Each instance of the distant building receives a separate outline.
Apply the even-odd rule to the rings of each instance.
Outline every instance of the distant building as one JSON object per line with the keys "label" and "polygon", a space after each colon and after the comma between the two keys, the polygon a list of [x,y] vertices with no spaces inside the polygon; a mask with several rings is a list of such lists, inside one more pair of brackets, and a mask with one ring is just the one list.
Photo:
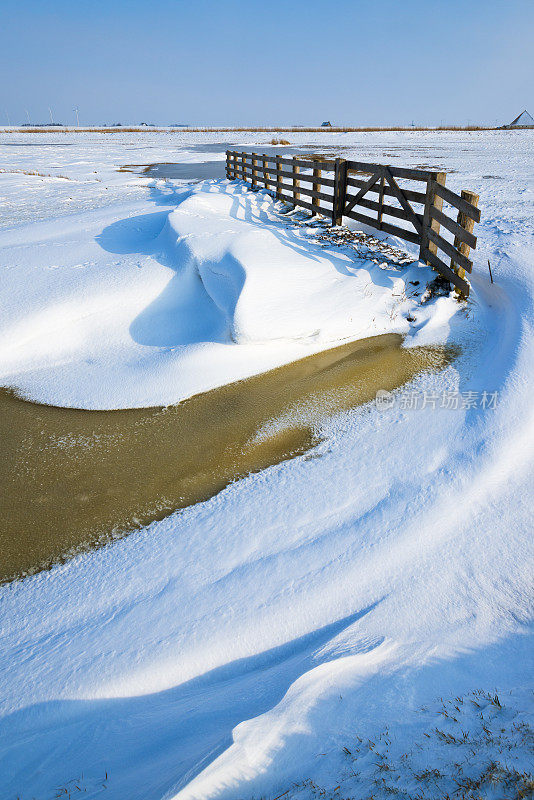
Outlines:
{"label": "distant building", "polygon": [[513,120],[510,124],[503,126],[505,129],[522,128],[534,128],[534,120],[527,110],[524,110],[520,115]]}
{"label": "distant building", "polygon": [[322,121],[321,127],[332,127],[332,125],[330,121],[324,121],[323,123]]}

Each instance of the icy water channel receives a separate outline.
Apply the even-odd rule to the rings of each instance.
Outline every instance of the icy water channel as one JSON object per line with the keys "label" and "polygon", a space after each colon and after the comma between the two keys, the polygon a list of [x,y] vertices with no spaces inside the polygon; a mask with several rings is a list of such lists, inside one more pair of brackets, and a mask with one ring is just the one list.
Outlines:
{"label": "icy water channel", "polygon": [[[127,164],[122,166],[119,171],[128,172],[148,178],[177,180],[194,181],[213,179],[221,180],[225,178],[226,172],[226,163],[225,159],[197,161],[195,162],[157,162],[146,164]],[[278,155],[287,156],[303,154],[307,151],[316,152],[317,148],[313,146],[307,146],[295,147],[262,145],[260,152],[266,155]],[[234,147],[230,142],[211,144],[207,144],[184,149],[193,149],[203,153],[224,153],[228,149],[236,149],[240,152],[252,152],[253,148],[245,146]],[[339,156],[338,149],[341,153],[341,148],[336,148],[335,154]],[[322,153],[324,148],[320,148]]]}
{"label": "icy water channel", "polygon": [[439,370],[454,358],[453,350],[442,347],[401,348],[402,336],[387,334],[339,346],[257,376],[204,393],[170,407],[108,411],[88,411],[34,404],[19,398],[7,389],[0,389],[0,510],[2,522],[0,536],[0,581],[4,581],[45,568],[83,549],[96,546],[187,506],[208,499],[238,478],[306,452],[319,441],[321,420],[337,411],[351,408],[373,399],[378,389],[395,389],[423,370]]}

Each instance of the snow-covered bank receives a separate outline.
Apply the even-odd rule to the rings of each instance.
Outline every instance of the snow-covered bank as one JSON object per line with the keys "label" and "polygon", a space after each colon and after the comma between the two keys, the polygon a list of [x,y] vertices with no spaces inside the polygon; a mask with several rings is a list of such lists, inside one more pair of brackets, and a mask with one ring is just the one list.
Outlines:
{"label": "snow-covered bank", "polygon": [[[518,687],[519,709],[528,704],[532,670],[532,563],[534,288],[531,137],[518,134],[398,134],[338,137],[362,159],[417,164],[451,168],[451,187],[480,190],[483,216],[468,317],[454,316],[451,329],[465,344],[461,357],[439,377],[422,376],[383,411],[372,405],[337,417],[324,425],[325,440],[313,453],[240,481],[206,503],[188,509],[104,549],[0,591],[1,615],[0,682],[3,687],[0,728],[0,784],[2,797],[54,797],[56,788],[83,774],[88,797],[108,796],[122,800],[274,797],[308,778],[334,788],[347,767],[343,746],[351,749],[355,736],[377,738],[387,725],[396,742],[411,744],[423,731],[420,705],[479,689],[507,692]],[[135,189],[133,216],[151,212],[140,186]],[[496,407],[482,407],[483,391],[499,392]],[[458,388],[465,402],[449,407],[441,401]],[[489,285],[486,260],[490,257],[497,284]],[[65,229],[76,220],[73,215],[61,219]],[[170,208],[162,204],[159,226]],[[162,265],[162,288],[170,280]],[[75,289],[84,268],[71,278]],[[310,787],[298,797],[314,797]],[[125,219],[124,210],[109,221]]]}
{"label": "snow-covered bank", "polygon": [[[175,194],[176,209],[125,216],[126,208],[106,209],[107,226],[101,210],[70,217],[66,223],[47,222],[0,233],[4,256],[6,301],[0,329],[0,382],[17,389],[30,399],[51,404],[101,409],[169,405],[192,395],[309,355],[341,341],[390,332],[421,334],[430,320],[434,337],[447,338],[449,320],[459,309],[452,297],[420,306],[411,280],[424,286],[434,273],[415,264],[409,268],[382,260],[383,264],[311,243],[305,229],[298,229],[280,214],[281,208],[266,192],[254,193],[239,185],[209,181]],[[111,212],[119,218],[109,224]],[[442,333],[435,330],[438,317]]]}

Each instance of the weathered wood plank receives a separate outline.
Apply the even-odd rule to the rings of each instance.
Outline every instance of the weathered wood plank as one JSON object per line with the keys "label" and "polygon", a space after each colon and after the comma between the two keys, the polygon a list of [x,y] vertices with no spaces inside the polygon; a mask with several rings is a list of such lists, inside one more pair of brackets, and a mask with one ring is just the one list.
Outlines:
{"label": "weathered wood plank", "polygon": [[[475,224],[472,218],[459,211],[457,219],[457,223],[463,235],[456,234],[454,241],[454,246],[460,256],[468,258],[470,251],[470,245],[465,242],[465,235],[473,236],[472,232]],[[476,193],[466,190],[462,190],[461,196],[463,200],[470,203],[474,207],[478,206],[479,197]],[[451,269],[457,271],[460,278],[464,278],[465,272],[462,266],[458,255],[451,259]],[[458,263],[458,268],[455,267]]]}
{"label": "weathered wood plank", "polygon": [[390,185],[397,199],[405,211],[408,217],[408,221],[413,224],[419,234],[422,232],[422,224],[403,194],[403,193],[391,173],[390,167],[384,167],[384,172],[386,179]]}
{"label": "weathered wood plank", "polygon": [[[403,185],[402,190],[406,198],[410,201],[424,205],[426,198],[426,193],[416,191],[411,189],[406,189]],[[362,188],[366,184],[366,180],[347,177],[347,186],[358,188]],[[384,185],[384,195],[393,197],[395,196],[393,190],[388,185]],[[367,190],[371,193],[380,193],[380,187],[376,185]]]}
{"label": "weathered wood plank", "polygon": [[[276,179],[271,177],[267,178],[263,176],[263,170],[260,179],[263,184],[267,179],[267,183],[273,184],[273,185],[277,183]],[[249,178],[251,183],[252,175],[252,168],[250,167],[246,169],[246,174],[247,178]],[[272,173],[275,177],[276,173],[275,169],[274,168]]]}
{"label": "weathered wood plank", "polygon": [[465,271],[472,272],[472,262],[464,255],[457,250],[453,245],[438,234],[431,228],[427,230],[430,241],[432,242],[442,251],[462,267]]}
{"label": "weathered wood plank", "polygon": [[[419,244],[420,238],[416,233],[399,227],[383,221],[381,230],[385,232],[398,237],[404,240],[409,241],[415,244]],[[346,212],[345,210],[344,215],[350,218],[378,229],[378,220],[359,213],[354,211]]]}
{"label": "weathered wood plank", "polygon": [[[293,166],[295,163],[300,167],[304,169],[313,169],[317,159],[313,158],[307,159],[305,157],[299,156],[297,161],[294,161],[293,157],[275,156],[271,156],[262,154],[262,159],[270,163],[276,163],[279,158],[281,164],[285,164]],[[321,163],[324,165],[324,169],[330,171],[334,171],[335,167],[335,160],[327,159],[323,159]],[[246,158],[250,159],[251,155],[243,152],[236,153],[240,157],[244,154]]]}
{"label": "weathered wood plank", "polygon": [[347,201],[345,207],[344,213],[346,214],[353,209],[355,205],[357,205],[359,201],[367,192],[371,187],[377,183],[381,176],[381,169],[379,168],[376,173],[374,173],[360,190],[355,197],[350,197],[346,198]]}
{"label": "weathered wood plank", "polygon": [[320,160],[317,160],[314,165],[313,172],[313,191],[315,192],[315,196],[312,202],[312,214],[319,213],[319,202],[317,198],[319,193],[319,188],[321,184],[321,168],[317,165],[321,163]]}
{"label": "weathered wood plank", "polygon": [[310,188],[300,186],[299,193],[310,197],[315,199],[322,200],[329,203],[333,203],[334,198],[333,194],[330,194],[319,191],[316,191]]}
{"label": "weathered wood plank", "polygon": [[[431,216],[439,222],[444,227],[452,233],[462,242],[466,244],[472,249],[476,248],[477,239],[472,232],[471,232],[474,226],[474,220],[468,218],[471,224],[471,229],[469,230],[463,228],[457,221],[450,218],[443,212],[434,207],[431,207]],[[458,217],[459,219],[462,212],[459,212]]]}
{"label": "weathered wood plank", "polygon": [[[403,208],[399,208],[383,203],[382,206],[382,215],[391,216],[405,221],[409,221],[406,213]],[[358,204],[359,207],[363,207],[378,213],[380,212],[380,204],[376,201],[370,200],[367,198],[362,198]],[[421,224],[423,219],[422,215],[417,215]]]}
{"label": "weathered wood plank", "polygon": [[[416,181],[426,182],[429,177],[434,177],[437,173],[433,171],[420,170],[389,165],[389,169],[395,178],[404,178]],[[352,170],[369,175],[382,168],[383,165],[363,162],[352,161],[348,161],[348,173]],[[293,157],[275,156],[264,155],[265,159],[270,162],[275,162],[279,158],[283,164],[294,164]],[[313,169],[315,158],[311,156],[309,159],[299,157],[298,166],[304,169]],[[335,160],[321,157],[321,161],[323,170],[335,171]],[[250,159],[250,154],[242,152],[236,153],[241,157],[243,154]]]}
{"label": "weathered wood plank", "polygon": [[334,226],[342,224],[342,220],[346,197],[346,160],[342,159],[337,159],[336,161],[334,193],[333,198],[332,223]]}
{"label": "weathered wood plank", "polygon": [[[299,180],[311,183],[317,182],[312,174],[307,174],[300,172],[298,174]],[[320,181],[322,185],[327,186],[333,187],[335,183],[335,180],[321,176]],[[294,176],[295,178],[294,172],[285,170],[280,170],[281,176],[293,180]],[[263,171],[263,167],[258,166],[258,170]]]}
{"label": "weathered wood plank", "polygon": [[235,159],[233,151],[227,151],[227,157],[229,165],[229,170],[230,180],[235,180]]}
{"label": "weathered wood plank", "polygon": [[258,184],[257,179],[257,153],[252,153],[252,190],[256,192]]}
{"label": "weathered wood plank", "polygon": [[[417,181],[426,182],[430,176],[431,178],[437,173],[429,171],[398,167],[388,165],[391,172],[394,177],[404,178]],[[347,161],[349,171],[353,169],[359,172],[370,174],[382,169],[384,165],[353,161]]]}
{"label": "weathered wood plank", "polygon": [[445,184],[446,176],[445,172],[441,172],[436,174],[435,178],[428,178],[427,185],[426,198],[423,216],[423,224],[420,239],[420,259],[424,260],[421,254],[423,249],[427,250],[437,255],[437,247],[435,243],[431,242],[427,232],[432,229],[439,234],[440,226],[439,222],[431,216],[431,209],[433,205],[441,212],[443,202],[442,198],[436,194],[435,189],[436,186]]}
{"label": "weathered wood plank", "polygon": [[383,221],[381,230],[392,235],[415,244],[419,244],[420,238],[418,234],[412,231],[407,230],[400,227],[392,224],[386,221]]}
{"label": "weathered wood plank", "polygon": [[[298,207],[302,207],[313,212],[314,213],[318,213],[324,216],[330,217],[332,213],[332,209],[326,209],[320,206],[316,207],[309,203],[300,199],[297,205]],[[286,195],[282,194],[279,199],[280,199],[293,205],[293,199],[291,195]]]}
{"label": "weathered wood plank", "polygon": [[293,183],[293,195],[294,203],[296,204],[300,196],[299,192],[300,182],[297,176],[300,171],[300,168],[295,162],[293,166],[293,170],[294,176],[292,181]]}
{"label": "weathered wood plank", "polygon": [[[281,157],[281,164],[288,164],[292,165],[296,163],[298,166],[304,169],[313,169],[316,160],[306,160],[305,158],[299,157],[296,162],[292,159],[294,158]],[[324,159],[321,163],[324,170],[331,171],[335,171],[335,160],[330,160]]]}
{"label": "weathered wood plank", "polygon": [[283,184],[282,179],[280,166],[281,164],[279,155],[276,158],[276,197],[280,199]]}
{"label": "weathered wood plank", "polygon": [[443,200],[449,203],[469,217],[475,222],[480,222],[480,210],[474,205],[442,185],[437,184],[434,188],[435,193]]}
{"label": "weathered wood plank", "polygon": [[444,277],[452,283],[465,297],[469,296],[470,286],[466,281],[447,266],[438,256],[427,249],[423,247],[421,258],[435,269]]}
{"label": "weathered wood plank", "polygon": [[379,186],[377,216],[378,227],[381,231],[384,209],[384,197],[385,181],[385,177],[386,176],[382,175]]}
{"label": "weathered wood plank", "polygon": [[355,220],[369,225],[372,227],[377,228],[378,224],[376,218],[368,216],[357,211],[352,210],[348,212],[345,209],[344,215],[350,218]]}
{"label": "weathered wood plank", "polygon": [[[277,183],[276,179],[271,177],[267,178],[268,177],[262,177],[261,179],[261,183],[265,185],[265,188],[269,188],[269,186],[275,186],[278,184]],[[251,177],[251,173],[247,173],[247,177]]]}
{"label": "weathered wood plank", "polygon": [[267,170],[267,164],[265,156],[264,155],[262,161],[263,177],[263,181],[265,185],[265,188],[268,188],[267,183],[269,179],[270,175],[266,170]]}

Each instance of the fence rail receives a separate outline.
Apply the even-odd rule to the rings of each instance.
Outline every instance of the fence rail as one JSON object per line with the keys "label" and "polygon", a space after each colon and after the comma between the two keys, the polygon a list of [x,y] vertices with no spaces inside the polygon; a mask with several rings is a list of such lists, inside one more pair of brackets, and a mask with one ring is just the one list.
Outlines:
{"label": "fence rail", "polygon": [[[340,225],[344,216],[418,245],[420,259],[432,267],[453,284],[460,294],[467,298],[470,287],[464,273],[472,271],[472,262],[468,257],[471,249],[476,247],[477,240],[473,232],[474,224],[480,221],[478,195],[464,189],[460,196],[445,187],[446,173],[339,159],[329,159],[320,155],[272,156],[264,154],[226,151],[226,177],[230,180],[244,180],[255,190],[263,187],[274,192],[276,198],[330,218],[333,225]],[[444,210],[444,202],[458,215],[452,219],[450,209]],[[454,242],[447,239],[446,234],[454,235]]]}

